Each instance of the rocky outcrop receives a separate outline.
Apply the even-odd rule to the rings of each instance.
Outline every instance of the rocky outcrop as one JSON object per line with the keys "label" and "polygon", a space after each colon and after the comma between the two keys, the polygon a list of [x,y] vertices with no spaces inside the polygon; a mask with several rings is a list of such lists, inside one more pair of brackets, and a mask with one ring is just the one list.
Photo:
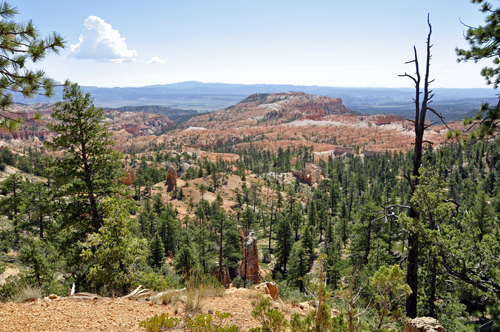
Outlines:
{"label": "rocky outcrop", "polygon": [[376,151],[376,150],[365,149],[363,152],[364,156],[367,157],[377,157],[382,156],[387,153],[385,152],[387,151],[382,151],[380,150]]}
{"label": "rocky outcrop", "polygon": [[323,161],[327,162],[330,156],[334,157],[335,155],[335,150],[328,150],[330,151],[317,152],[313,152],[313,159],[314,163],[320,163],[318,162]]}
{"label": "rocky outcrop", "polygon": [[275,300],[279,298],[279,288],[277,284],[273,281],[274,282],[265,282],[254,286],[254,290],[255,289],[265,294],[269,294],[273,300]]}
{"label": "rocky outcrop", "polygon": [[342,147],[338,146],[340,147],[336,147],[335,146],[334,153],[336,156],[342,155],[344,154],[349,156],[353,155],[354,149],[351,147]]}
{"label": "rocky outcrop", "polygon": [[242,244],[242,261],[239,270],[240,276],[244,279],[250,279],[253,284],[258,284],[261,280],[259,272],[259,260],[257,244],[257,238],[255,232],[251,231],[245,232],[243,231],[243,227],[239,226],[238,229],[240,236],[240,240]]}
{"label": "rocky outcrop", "polygon": [[[263,126],[281,124],[301,119],[317,121],[328,115],[354,115],[354,112],[345,107],[340,98],[333,98],[324,96],[307,94],[302,92],[285,92],[283,93],[257,94],[251,95],[241,102],[231,107],[206,114],[198,116],[192,118],[183,125],[184,128],[195,127],[202,127],[208,129],[217,129],[221,130],[231,128],[251,127],[256,125]],[[215,143],[221,144],[232,138],[226,137],[219,137]]]}
{"label": "rocky outcrop", "polygon": [[316,164],[306,163],[305,168],[299,171],[295,170],[292,170],[292,174],[296,177],[302,181],[307,183],[311,186],[319,182],[321,178],[321,168],[315,165]]}
{"label": "rocky outcrop", "polygon": [[382,125],[390,124],[396,122],[402,122],[406,121],[406,118],[402,116],[392,115],[383,115],[385,116],[380,116],[375,122],[375,124],[379,126]]}
{"label": "rocky outcrop", "polygon": [[439,321],[434,318],[428,317],[418,317],[420,318],[416,318],[408,320],[407,332],[445,332],[445,329],[440,325]]}
{"label": "rocky outcrop", "polygon": [[54,133],[48,130],[41,130],[37,131],[27,130],[20,130],[18,131],[12,132],[4,131],[0,131],[0,139],[4,139],[9,140],[14,139],[27,140],[35,137],[43,141],[47,139],[51,136],[55,135]]}
{"label": "rocky outcrop", "polygon": [[144,125],[138,124],[129,123],[125,123],[121,125],[122,128],[129,133],[136,136],[141,136],[148,135],[148,131],[149,127]]}
{"label": "rocky outcrop", "polygon": [[176,185],[177,177],[177,171],[176,166],[172,165],[171,164],[168,168],[167,173],[166,186],[167,184],[168,188],[167,190]]}

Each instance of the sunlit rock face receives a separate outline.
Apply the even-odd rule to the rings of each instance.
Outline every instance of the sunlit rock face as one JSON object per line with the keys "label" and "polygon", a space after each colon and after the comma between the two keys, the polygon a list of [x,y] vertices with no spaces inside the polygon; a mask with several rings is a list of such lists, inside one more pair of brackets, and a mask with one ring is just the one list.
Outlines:
{"label": "sunlit rock face", "polygon": [[238,229],[240,236],[240,240],[242,243],[242,261],[240,267],[240,275],[245,279],[250,279],[253,284],[257,284],[261,282],[259,271],[259,261],[257,245],[257,238],[255,232],[252,231],[246,232],[243,231],[243,227],[240,226]]}
{"label": "sunlit rock face", "polygon": [[321,179],[321,168],[311,163],[306,163],[305,168],[299,171],[295,170],[292,170],[292,174],[296,177],[302,181],[307,183],[311,186],[318,183]]}

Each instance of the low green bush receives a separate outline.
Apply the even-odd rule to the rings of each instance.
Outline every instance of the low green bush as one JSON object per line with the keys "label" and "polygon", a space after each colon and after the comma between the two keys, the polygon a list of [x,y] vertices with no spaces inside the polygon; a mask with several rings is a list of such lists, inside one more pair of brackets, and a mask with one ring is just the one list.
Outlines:
{"label": "low green bush", "polygon": [[192,319],[187,316],[186,315],[182,321],[176,318],[171,318],[168,313],[159,316],[157,315],[144,321],[140,322],[140,326],[146,328],[146,332],[159,332],[183,328],[195,332],[243,332],[238,326],[224,324],[224,320],[232,315],[228,313],[222,313],[216,310],[215,315],[218,318],[216,322],[212,316],[213,315],[199,315]]}
{"label": "low green bush", "polygon": [[142,327],[146,328],[146,332],[159,332],[167,330],[172,329],[178,326],[180,322],[180,320],[176,318],[171,318],[168,313],[160,315],[160,316],[156,315],[153,317],[143,321],[138,324]]}

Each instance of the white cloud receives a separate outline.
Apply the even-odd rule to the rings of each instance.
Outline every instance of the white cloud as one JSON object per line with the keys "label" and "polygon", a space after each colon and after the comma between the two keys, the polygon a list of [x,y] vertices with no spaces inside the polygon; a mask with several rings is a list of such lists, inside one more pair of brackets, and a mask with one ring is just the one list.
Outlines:
{"label": "white cloud", "polygon": [[118,30],[112,29],[112,26],[97,16],[89,16],[84,22],[85,28],[79,38],[79,43],[75,45],[70,45],[70,56],[74,58],[83,59],[92,59],[104,61],[120,62],[127,61],[136,61],[137,52],[134,50],[129,50],[125,42],[125,38],[120,36]]}
{"label": "white cloud", "polygon": [[154,57],[152,58],[148,61],[146,62],[149,64],[157,64],[155,63],[161,64],[165,64],[166,62],[162,59],[158,57]]}

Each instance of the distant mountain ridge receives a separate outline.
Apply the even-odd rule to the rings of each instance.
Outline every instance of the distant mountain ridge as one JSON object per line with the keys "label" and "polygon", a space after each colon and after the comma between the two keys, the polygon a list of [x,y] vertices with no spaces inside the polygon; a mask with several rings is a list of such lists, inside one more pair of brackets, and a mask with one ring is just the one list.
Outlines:
{"label": "distant mountain ridge", "polygon": [[[413,108],[412,99],[415,93],[413,88],[351,88],[316,86],[283,85],[265,84],[250,84],[205,83],[194,81],[184,82],[160,85],[153,85],[140,87],[106,88],[91,86],[82,86],[83,91],[91,93],[97,106],[116,108],[127,106],[156,105],[179,109],[203,111],[210,111],[222,109],[238,103],[254,93],[274,93],[298,91],[310,94],[341,98],[343,102],[349,109],[366,114],[374,114],[381,113],[402,115],[407,117],[413,115]],[[462,118],[479,107],[482,102],[493,103],[497,101],[495,90],[486,88],[482,89],[460,89],[434,88],[434,108],[449,120]],[[58,87],[52,100],[42,97],[37,97],[33,99],[25,99],[19,94],[13,96],[16,102],[32,104],[39,103],[55,102],[60,100],[62,95],[62,88]]]}

